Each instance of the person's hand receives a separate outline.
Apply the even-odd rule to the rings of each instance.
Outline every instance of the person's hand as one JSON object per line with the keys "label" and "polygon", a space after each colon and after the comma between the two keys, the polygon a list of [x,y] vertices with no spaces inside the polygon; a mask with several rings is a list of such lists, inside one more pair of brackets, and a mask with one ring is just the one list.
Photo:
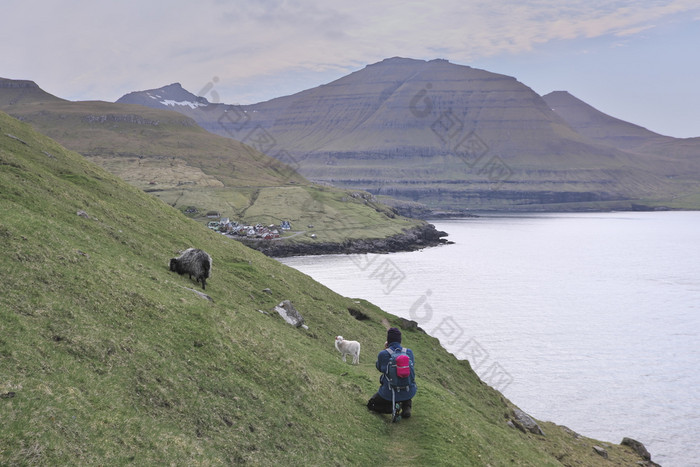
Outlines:
{"label": "person's hand", "polygon": [[384,347],[385,349],[388,348],[388,342],[385,342]]}

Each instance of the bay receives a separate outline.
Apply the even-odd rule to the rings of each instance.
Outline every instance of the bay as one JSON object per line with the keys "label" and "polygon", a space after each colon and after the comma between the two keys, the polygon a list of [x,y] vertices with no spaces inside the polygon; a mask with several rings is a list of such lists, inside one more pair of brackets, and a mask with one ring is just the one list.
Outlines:
{"label": "bay", "polygon": [[699,465],[700,453],[700,272],[700,212],[657,212],[645,213],[528,214],[434,221],[437,229],[447,231],[453,244],[413,252],[384,255],[337,255],[285,258],[279,260],[305,273],[342,295],[367,299],[391,313],[414,320],[455,356],[468,359],[480,377],[534,417],[564,425],[581,434],[617,444],[626,436],[643,442],[655,461],[665,466]]}

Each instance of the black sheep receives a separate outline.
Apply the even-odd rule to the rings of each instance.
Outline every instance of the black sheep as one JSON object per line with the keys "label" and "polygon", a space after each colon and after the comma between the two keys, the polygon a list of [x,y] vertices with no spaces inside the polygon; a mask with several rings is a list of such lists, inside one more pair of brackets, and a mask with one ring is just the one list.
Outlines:
{"label": "black sheep", "polygon": [[197,282],[201,282],[204,291],[206,287],[206,279],[210,277],[212,266],[212,260],[211,256],[201,249],[189,248],[182,253],[178,258],[171,258],[169,265],[170,271],[176,272],[181,275],[187,273],[190,279],[194,276]]}

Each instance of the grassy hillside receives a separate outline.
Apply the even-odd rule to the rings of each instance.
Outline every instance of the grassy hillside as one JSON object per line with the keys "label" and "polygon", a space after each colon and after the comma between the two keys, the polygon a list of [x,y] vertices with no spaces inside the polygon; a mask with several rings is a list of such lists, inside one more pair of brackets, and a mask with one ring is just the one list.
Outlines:
{"label": "grassy hillside", "polygon": [[278,223],[282,220],[289,220],[297,231],[304,231],[308,235],[297,234],[291,241],[310,241],[307,225],[314,225],[313,232],[319,241],[338,242],[354,238],[385,238],[417,226],[422,222],[397,216],[387,207],[358,195],[357,190],[344,190],[314,185],[296,173],[293,168],[241,142],[207,132],[190,119],[174,111],[151,109],[143,106],[102,102],[68,102],[43,92],[33,81],[0,80],[0,109],[30,124],[39,131],[75,151],[136,187],[148,192],[183,212],[194,207],[198,211],[190,216],[203,223],[207,223],[206,212],[215,211],[226,217],[246,223]]}
{"label": "grassy hillside", "polygon": [[[418,331],[405,331],[403,341],[415,351],[419,387],[412,418],[393,425],[387,417],[369,413],[364,405],[378,385],[374,359],[385,338],[384,320],[397,325],[398,319],[363,301],[342,297],[294,270],[207,229],[157,199],[146,194],[0,112],[0,270],[0,465],[228,465],[245,462],[255,465],[531,465],[634,465],[639,458],[626,447],[606,444],[609,458],[606,462],[591,449],[599,443],[547,422],[541,425],[547,437],[523,433],[505,424],[513,406],[493,389],[481,383],[465,361],[459,361],[442,349],[436,340]],[[214,270],[206,291],[212,301],[195,293],[199,285],[168,270],[167,260],[190,245],[202,248],[212,254]],[[361,365],[344,364],[332,344],[337,333],[362,342]],[[293,328],[272,311],[275,305],[288,298],[304,316],[309,329]],[[359,321],[349,314],[349,307],[361,311],[370,319]]]}

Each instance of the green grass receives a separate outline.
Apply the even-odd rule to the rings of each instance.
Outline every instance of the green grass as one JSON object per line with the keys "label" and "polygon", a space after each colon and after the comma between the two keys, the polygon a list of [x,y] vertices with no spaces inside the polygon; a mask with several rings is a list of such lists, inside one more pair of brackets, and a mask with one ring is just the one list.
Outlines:
{"label": "green grass", "polygon": [[[311,223],[318,240],[326,242],[339,242],[359,238],[385,238],[420,225],[421,221],[397,216],[385,206],[356,190],[345,190],[313,184],[282,163],[238,141],[209,133],[181,114],[134,105],[99,102],[72,102],[46,98],[34,102],[30,100],[11,105],[6,102],[10,89],[0,93],[0,108],[29,123],[41,132],[75,151],[136,187],[149,193],[181,211],[194,206],[200,213],[195,219],[206,225],[208,219],[204,215],[210,211],[220,212],[222,216],[247,224],[263,223],[268,224],[288,220],[306,232]],[[289,242],[310,241],[308,234],[292,237]]]}
{"label": "green grass", "polygon": [[[393,425],[386,416],[368,413],[364,404],[377,388],[376,354],[385,340],[384,320],[397,325],[399,320],[367,302],[339,296],[307,276],[209,230],[159,200],[144,193],[4,114],[0,114],[0,238],[2,247],[0,301],[0,465],[280,465],[600,465],[602,459],[592,452],[593,440],[575,437],[559,426],[544,423],[546,438],[508,428],[506,417],[513,404],[479,380],[466,361],[457,361],[432,338],[418,331],[405,331],[404,343],[415,351],[419,389],[412,418]],[[206,292],[213,301],[202,298],[187,288],[200,289],[192,280],[168,271],[167,262],[177,251],[194,245],[212,254],[214,267]],[[344,364],[332,344],[337,333],[362,342],[361,365]],[[288,298],[303,315],[310,329],[292,328],[272,311],[276,304]],[[609,465],[633,465],[638,458],[627,448],[611,444]],[[347,312],[352,306],[370,318],[359,322]]]}

